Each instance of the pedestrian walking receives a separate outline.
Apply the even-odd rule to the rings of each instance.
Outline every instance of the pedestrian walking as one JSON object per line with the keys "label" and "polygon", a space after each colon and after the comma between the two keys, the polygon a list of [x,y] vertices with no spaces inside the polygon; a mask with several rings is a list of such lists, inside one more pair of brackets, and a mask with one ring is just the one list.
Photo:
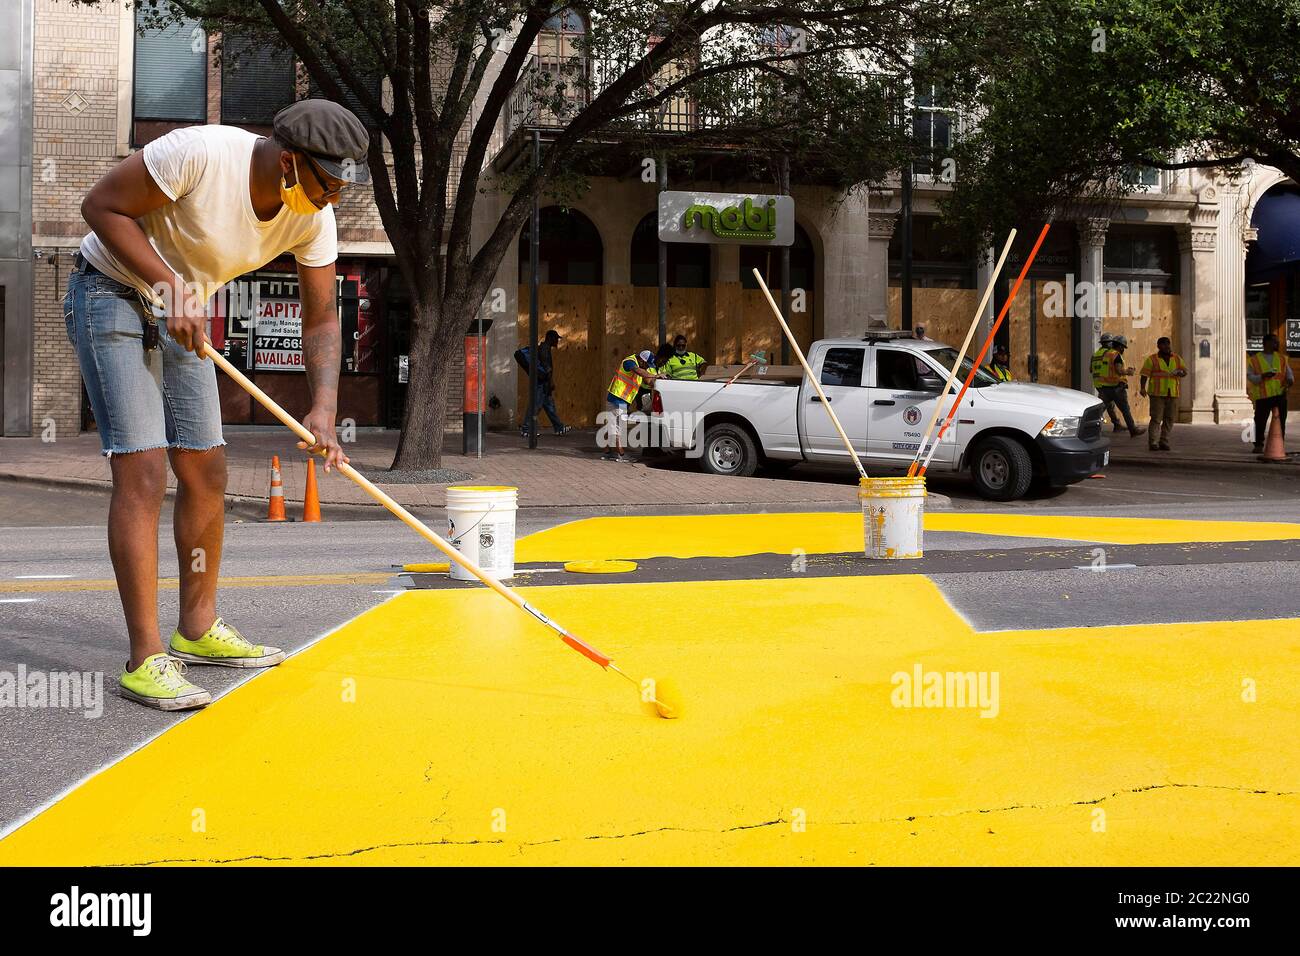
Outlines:
{"label": "pedestrian walking", "polygon": [[[534,414],[545,412],[554,434],[558,436],[566,434],[573,429],[561,420],[555,405],[555,371],[553,350],[560,346],[562,338],[555,329],[547,331],[536,347],[538,359],[536,390],[530,400],[520,431],[522,437],[529,437],[529,423],[534,420]],[[515,353],[516,360],[526,372],[530,372],[531,357],[526,346]]]}

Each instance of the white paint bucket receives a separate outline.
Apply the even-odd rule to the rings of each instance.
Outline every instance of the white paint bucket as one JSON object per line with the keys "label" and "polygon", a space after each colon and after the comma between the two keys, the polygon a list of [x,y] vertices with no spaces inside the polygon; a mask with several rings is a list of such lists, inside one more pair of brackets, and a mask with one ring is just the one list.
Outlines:
{"label": "white paint bucket", "polygon": [[[515,529],[518,488],[506,486],[449,486],[446,490],[446,505],[448,524],[448,538],[458,552],[498,579],[514,577]],[[457,563],[451,562],[450,577],[457,580],[477,580]]]}
{"label": "white paint bucket", "polygon": [[888,478],[861,478],[858,496],[861,503],[864,521],[864,548],[867,557],[877,559],[910,559],[923,557],[923,530],[924,502],[926,495],[924,476]]}

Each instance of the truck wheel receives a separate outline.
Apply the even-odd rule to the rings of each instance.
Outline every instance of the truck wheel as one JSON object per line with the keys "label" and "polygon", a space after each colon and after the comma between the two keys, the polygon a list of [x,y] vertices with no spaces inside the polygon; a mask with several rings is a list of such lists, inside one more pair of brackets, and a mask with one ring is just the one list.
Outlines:
{"label": "truck wheel", "polygon": [[744,429],[734,424],[723,423],[708,427],[703,444],[702,467],[708,472],[718,475],[748,477],[753,475],[758,465],[758,454],[752,439]]}
{"label": "truck wheel", "polygon": [[1016,440],[1002,436],[992,436],[982,441],[975,451],[971,466],[976,489],[981,496],[995,501],[1009,501],[1021,498],[1026,494],[1033,478],[1032,460],[1027,449]]}

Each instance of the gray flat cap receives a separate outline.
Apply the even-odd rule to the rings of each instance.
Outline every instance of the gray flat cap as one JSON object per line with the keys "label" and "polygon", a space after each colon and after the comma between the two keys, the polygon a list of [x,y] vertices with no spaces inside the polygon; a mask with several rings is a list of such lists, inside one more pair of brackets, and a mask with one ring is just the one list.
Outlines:
{"label": "gray flat cap", "polygon": [[306,153],[334,178],[360,185],[370,183],[370,173],[366,159],[369,141],[369,135],[360,120],[346,107],[325,99],[306,99],[294,103],[277,113],[273,121],[273,129],[277,138],[288,147]]}

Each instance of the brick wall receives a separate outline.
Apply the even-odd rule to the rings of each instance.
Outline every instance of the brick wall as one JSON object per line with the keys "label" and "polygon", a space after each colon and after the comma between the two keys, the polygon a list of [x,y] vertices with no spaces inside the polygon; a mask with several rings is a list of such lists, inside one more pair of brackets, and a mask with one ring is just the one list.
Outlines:
{"label": "brick wall", "polygon": [[118,56],[120,3],[112,1],[86,7],[61,0],[36,0],[34,30],[33,232],[35,250],[42,256],[35,262],[34,289],[35,307],[33,417],[37,429],[50,417],[60,432],[80,429],[80,379],[74,353],[67,339],[62,310],[62,297],[71,262],[71,245],[86,229],[78,208],[88,187],[119,160],[117,151]]}
{"label": "brick wall", "polygon": [[[84,6],[65,0],[36,0],[34,42],[33,233],[38,258],[34,274],[35,326],[33,409],[35,427],[52,418],[60,432],[80,429],[80,378],[74,353],[66,335],[61,303],[74,251],[87,228],[79,212],[82,199],[92,185],[123,158],[119,151],[119,89],[123,77],[119,77],[119,48],[131,46],[132,16],[123,14],[124,0],[102,0],[98,5]],[[342,256],[349,256],[349,244],[388,242],[370,188],[360,188],[345,196],[336,212]],[[213,64],[208,80],[209,120],[220,118],[220,69]],[[460,427],[459,368],[450,384],[455,400],[447,424]],[[383,252],[369,244],[365,253]]]}

